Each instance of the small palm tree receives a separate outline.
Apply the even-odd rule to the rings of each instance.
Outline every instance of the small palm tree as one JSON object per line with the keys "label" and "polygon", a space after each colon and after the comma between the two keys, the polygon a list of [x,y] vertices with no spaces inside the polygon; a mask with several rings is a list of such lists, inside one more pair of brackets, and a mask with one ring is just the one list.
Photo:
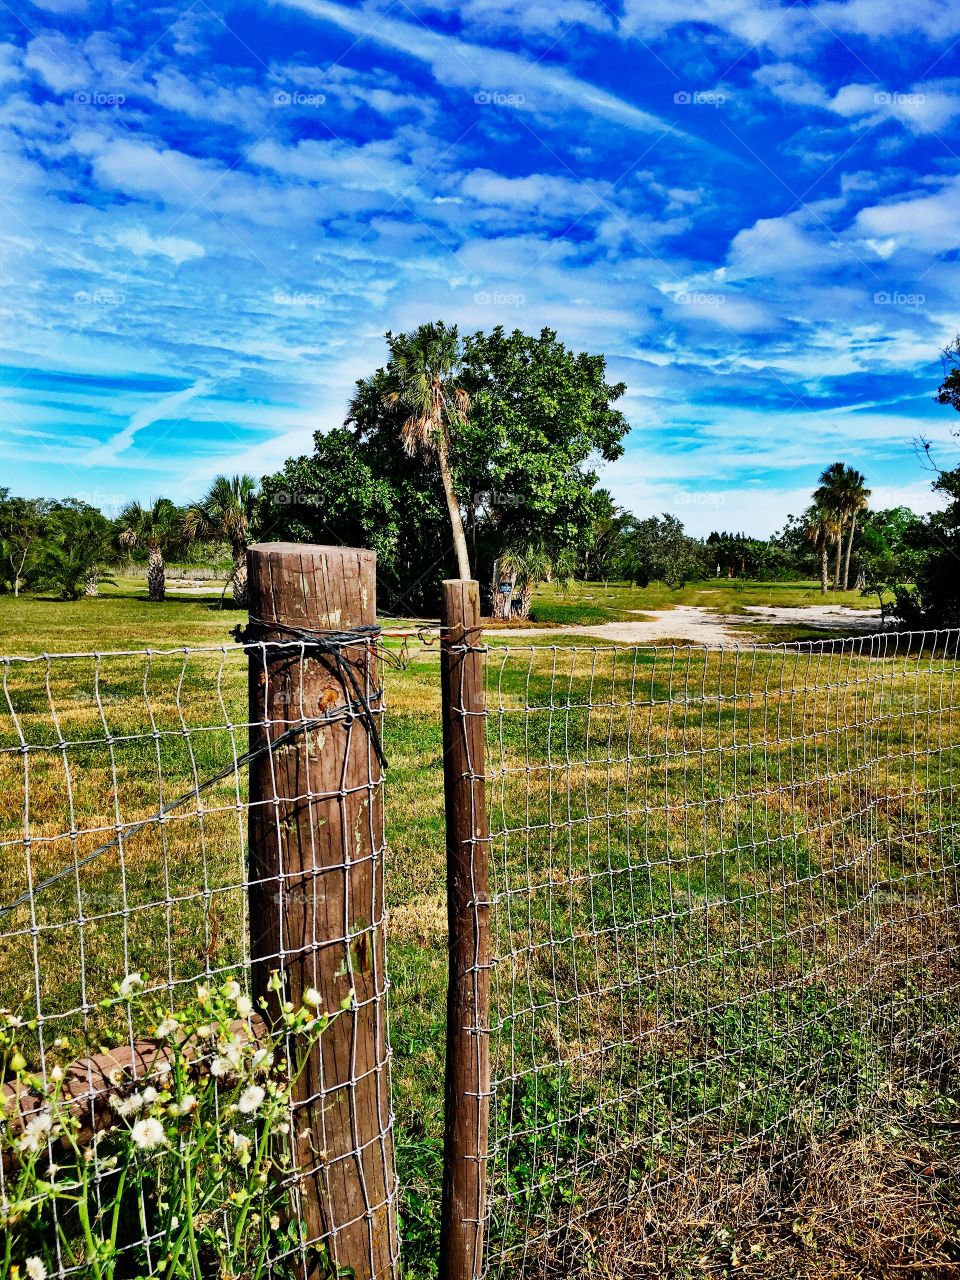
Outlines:
{"label": "small palm tree", "polygon": [[165,555],[183,540],[183,522],[181,512],[169,498],[158,498],[151,506],[145,507],[137,502],[128,503],[117,519],[117,542],[123,550],[129,551],[135,548],[146,548],[148,552],[147,583],[149,600],[159,602],[165,599]]}
{"label": "small palm tree", "polygon": [[234,603],[238,607],[247,607],[247,578],[246,555],[249,542],[257,490],[256,480],[250,475],[216,476],[204,498],[188,507],[184,520],[184,532],[188,539],[196,538],[229,542],[233,563],[231,579]]}
{"label": "small palm tree", "polygon": [[828,588],[829,566],[829,551],[839,541],[840,533],[838,518],[834,510],[821,502],[816,502],[806,511],[804,532],[807,539],[812,543],[820,554],[821,572],[821,592],[826,595]]}
{"label": "small palm tree", "polygon": [[[385,334],[391,356],[386,370],[392,387],[385,397],[387,403],[402,406],[409,413],[402,427],[403,446],[409,455],[435,459],[440,473],[447,505],[460,578],[469,581],[471,574],[467,544],[450,464],[451,426],[464,422],[470,406],[469,394],[459,381],[461,356],[457,327],[438,322],[425,324],[409,334]],[[353,417],[356,410],[356,402],[351,406],[349,418]]]}
{"label": "small palm tree", "polygon": [[[530,614],[534,587],[539,583],[554,580],[563,588],[568,584],[573,573],[573,552],[563,552],[553,557],[542,544],[530,542],[521,547],[503,552],[496,562],[493,588],[494,592],[494,616],[509,617],[511,612],[526,620]],[[510,581],[513,587],[510,600],[513,609],[508,609],[506,599],[498,610],[498,589],[501,578]]]}

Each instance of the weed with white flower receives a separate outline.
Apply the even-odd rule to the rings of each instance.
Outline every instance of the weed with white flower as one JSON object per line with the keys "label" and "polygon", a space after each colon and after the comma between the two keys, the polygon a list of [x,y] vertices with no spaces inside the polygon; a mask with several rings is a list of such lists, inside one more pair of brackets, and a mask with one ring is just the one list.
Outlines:
{"label": "weed with white flower", "polygon": [[[302,1274],[301,1227],[290,1212],[288,1183],[292,1165],[289,1114],[291,1090],[331,1017],[317,1017],[316,1007],[286,1007],[273,1030],[252,1018],[253,1008],[236,978],[218,988],[202,985],[183,1007],[173,1010],[152,1000],[148,977],[133,972],[115,985],[116,995],[100,1007],[119,1011],[140,1040],[154,1037],[158,1057],[135,1078],[119,1065],[109,1069],[110,1094],[99,1099],[92,1134],[89,1102],[78,1106],[67,1090],[71,1061],[54,1061],[49,1051],[42,1073],[27,1066],[35,1024],[11,1015],[0,1023],[0,1075],[15,1086],[11,1102],[0,1113],[0,1150],[5,1178],[0,1204],[0,1280],[41,1280],[67,1270],[79,1280],[119,1280],[121,1275],[161,1274],[165,1280],[199,1280],[230,1275],[281,1280]],[[54,1048],[66,1052],[71,1043],[63,1037]],[[102,1052],[101,1038],[85,1048]]]}

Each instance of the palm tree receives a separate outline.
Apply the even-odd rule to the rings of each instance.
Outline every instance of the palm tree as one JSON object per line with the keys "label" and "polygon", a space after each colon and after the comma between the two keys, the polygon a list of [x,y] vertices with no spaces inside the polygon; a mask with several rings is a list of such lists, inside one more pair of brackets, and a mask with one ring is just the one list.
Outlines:
{"label": "palm tree", "polygon": [[845,512],[849,525],[845,554],[843,574],[843,588],[846,592],[849,588],[850,565],[852,549],[859,513],[867,508],[871,490],[866,487],[864,475],[853,467],[846,467],[842,490]]}
{"label": "palm tree", "polygon": [[[494,616],[507,618],[513,613],[520,618],[527,619],[530,613],[534,586],[541,582],[555,580],[564,589],[573,575],[575,553],[568,549],[553,557],[542,543],[529,542],[521,547],[504,551],[496,560],[493,586],[494,598]],[[502,580],[510,581],[512,588],[510,598],[500,597],[499,584]]]}
{"label": "palm tree", "polygon": [[805,512],[804,534],[808,541],[812,542],[820,555],[821,571],[821,592],[826,595],[828,588],[829,562],[829,550],[839,539],[839,528],[837,515],[832,508],[821,502],[817,501]]}
{"label": "palm tree", "polygon": [[120,547],[127,551],[143,546],[148,552],[147,584],[149,600],[159,602],[165,599],[165,555],[182,540],[182,513],[169,498],[157,498],[151,506],[145,507],[137,502],[128,503],[117,519],[117,540]]}
{"label": "palm tree", "polygon": [[[386,403],[402,406],[409,414],[401,427],[403,446],[408,455],[436,459],[446,498],[460,578],[468,581],[472,576],[462,518],[450,465],[451,427],[465,422],[470,405],[469,394],[460,382],[460,349],[457,328],[438,322],[425,324],[409,334],[386,334],[390,355],[387,372],[393,387],[385,396]],[[357,407],[355,401],[350,410],[351,419]]]}
{"label": "palm tree", "polygon": [[238,607],[247,607],[247,578],[246,555],[251,533],[251,527],[257,487],[255,479],[249,475],[236,475],[229,477],[221,475],[215,478],[205,496],[188,507],[184,520],[184,534],[189,539],[195,538],[226,541],[231,547],[233,563],[231,579],[234,603]]}
{"label": "palm tree", "polygon": [[843,533],[846,517],[845,485],[847,468],[844,463],[838,461],[825,468],[819,478],[819,485],[813,495],[814,505],[823,508],[832,513],[838,526],[834,543],[836,550],[833,589],[838,591],[840,584],[840,576]]}
{"label": "palm tree", "polygon": [[838,461],[826,468],[819,477],[819,486],[813,495],[815,504],[820,504],[833,512],[839,525],[836,541],[836,552],[834,574],[834,590],[840,589],[841,577],[841,560],[843,552],[843,534],[847,531],[846,550],[843,575],[843,589],[848,590],[850,561],[858,514],[867,506],[870,490],[866,488],[864,475],[857,470]]}

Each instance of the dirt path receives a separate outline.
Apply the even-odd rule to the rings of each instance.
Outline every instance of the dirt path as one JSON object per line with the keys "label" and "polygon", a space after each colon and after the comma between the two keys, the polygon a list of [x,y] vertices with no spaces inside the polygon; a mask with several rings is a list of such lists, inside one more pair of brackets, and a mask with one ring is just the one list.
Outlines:
{"label": "dirt path", "polygon": [[668,610],[643,610],[637,621],[613,622],[590,625],[574,625],[550,628],[506,628],[487,632],[488,637],[535,638],[563,635],[574,635],[637,644],[654,644],[667,640],[689,641],[715,647],[731,647],[751,642],[744,630],[752,622],[777,625],[801,625],[829,633],[857,631],[865,634],[882,630],[880,610],[857,610],[842,606],[772,607],[768,606],[746,606],[747,615],[719,614],[700,606],[681,605]]}

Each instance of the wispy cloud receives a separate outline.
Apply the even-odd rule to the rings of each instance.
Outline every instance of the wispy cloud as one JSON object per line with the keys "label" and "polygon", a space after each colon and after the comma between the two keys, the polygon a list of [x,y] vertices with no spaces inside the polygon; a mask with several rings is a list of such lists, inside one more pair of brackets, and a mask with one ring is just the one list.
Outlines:
{"label": "wispy cloud", "polygon": [[145,406],[134,413],[125,427],[100,445],[88,451],[85,461],[86,465],[95,467],[104,466],[123,465],[122,456],[132,447],[139,432],[155,423],[175,417],[183,407],[196,398],[205,394],[209,389],[209,383],[201,379],[180,391],[175,392]]}

